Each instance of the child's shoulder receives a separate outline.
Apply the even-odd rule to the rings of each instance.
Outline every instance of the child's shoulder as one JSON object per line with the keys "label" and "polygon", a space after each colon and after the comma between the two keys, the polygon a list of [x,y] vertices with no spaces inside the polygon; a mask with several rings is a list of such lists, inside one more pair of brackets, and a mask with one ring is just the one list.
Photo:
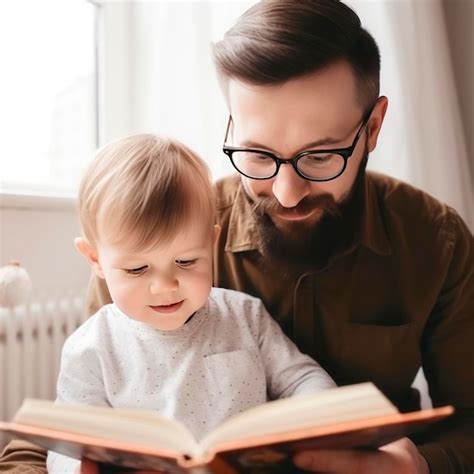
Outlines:
{"label": "child's shoulder", "polygon": [[258,298],[251,295],[243,292],[229,289],[214,287],[211,289],[210,298],[219,303],[232,306],[235,305],[241,309],[242,304],[257,306],[263,305],[262,301]]}
{"label": "child's shoulder", "polygon": [[210,299],[212,311],[218,315],[221,320],[226,321],[233,320],[240,323],[245,319],[249,324],[256,323],[263,317],[267,315],[266,311],[262,302],[259,298],[253,296],[239,291],[221,288],[212,288],[209,299]]}
{"label": "child's shoulder", "polygon": [[114,304],[107,304],[99,309],[96,313],[91,316],[72,333],[69,336],[66,340],[65,345],[75,345],[75,343],[80,341],[82,346],[86,342],[93,344],[103,338],[105,334],[110,334],[110,331],[112,324],[117,324],[118,317],[116,317],[117,309]]}
{"label": "child's shoulder", "polygon": [[123,343],[119,345],[113,329],[117,320],[117,308],[112,304],[101,307],[95,314],[90,317],[67,338],[63,346],[61,356],[61,371],[70,371],[81,370],[86,367],[91,373],[95,371],[99,372],[103,360],[113,358],[116,353],[116,347],[126,347]]}

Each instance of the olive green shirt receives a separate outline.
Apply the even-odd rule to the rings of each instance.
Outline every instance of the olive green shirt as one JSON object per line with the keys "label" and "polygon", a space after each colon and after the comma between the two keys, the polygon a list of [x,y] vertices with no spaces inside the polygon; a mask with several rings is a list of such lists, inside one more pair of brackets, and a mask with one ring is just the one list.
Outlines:
{"label": "olive green shirt", "polygon": [[[215,286],[236,289],[260,297],[271,314],[302,350],[315,358],[340,385],[372,380],[403,411],[419,409],[419,395],[410,387],[418,369],[423,366],[434,407],[451,404],[456,408],[455,416],[413,439],[429,463],[432,474],[474,473],[474,362],[471,348],[474,344],[474,243],[472,234],[454,210],[419,190],[389,177],[368,172],[365,182],[365,197],[359,223],[348,244],[318,267],[293,271],[291,278],[277,261],[267,263],[258,250],[253,211],[243,192],[238,175],[216,182],[218,222],[222,229],[215,250]],[[12,442],[4,453],[6,461],[0,465],[0,472],[34,472],[43,472],[45,453],[22,442]],[[92,280],[87,309],[91,314],[111,299],[103,282]]]}

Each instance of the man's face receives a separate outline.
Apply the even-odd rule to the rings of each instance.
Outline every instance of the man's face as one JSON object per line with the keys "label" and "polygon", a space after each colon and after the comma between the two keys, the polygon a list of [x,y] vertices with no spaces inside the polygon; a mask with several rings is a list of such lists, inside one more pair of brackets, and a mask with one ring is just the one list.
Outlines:
{"label": "man's face", "polygon": [[[341,61],[319,72],[278,85],[257,86],[230,80],[228,88],[229,105],[234,127],[227,143],[234,146],[265,149],[284,159],[292,157],[301,151],[310,150],[342,148],[350,147],[362,122],[365,111],[357,99],[356,83],[351,69],[347,63]],[[276,177],[266,180],[255,180],[241,176],[244,188],[258,209],[268,216],[277,230],[291,240],[298,240],[298,235],[302,235],[322,222],[327,214],[338,214],[339,206],[350,198],[361,164],[375,145],[387,104],[385,97],[377,103],[367,127],[362,134],[343,174],[332,181],[322,182],[309,181],[299,176],[291,165],[282,165]]]}

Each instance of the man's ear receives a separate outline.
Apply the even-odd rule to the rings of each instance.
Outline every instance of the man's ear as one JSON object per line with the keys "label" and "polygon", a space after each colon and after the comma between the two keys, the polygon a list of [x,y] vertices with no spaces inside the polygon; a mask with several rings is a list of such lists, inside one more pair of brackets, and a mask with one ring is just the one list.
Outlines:
{"label": "man's ear", "polygon": [[87,241],[81,237],[76,237],[74,240],[74,244],[77,250],[83,255],[98,277],[104,279],[105,277],[98,259],[98,255],[96,249]]}
{"label": "man's ear", "polygon": [[218,224],[214,225],[214,244],[216,243],[221,231],[221,228]]}
{"label": "man's ear", "polygon": [[368,142],[368,153],[372,152],[375,148],[377,144],[377,140],[382,126],[387,109],[388,105],[388,99],[384,96],[380,96],[375,106],[368,124],[368,133],[369,137]]}

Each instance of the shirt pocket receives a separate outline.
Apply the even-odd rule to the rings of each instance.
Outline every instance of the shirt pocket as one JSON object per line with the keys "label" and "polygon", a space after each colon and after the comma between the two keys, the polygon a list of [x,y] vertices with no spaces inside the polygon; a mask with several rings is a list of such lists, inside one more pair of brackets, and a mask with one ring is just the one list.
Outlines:
{"label": "shirt pocket", "polygon": [[217,408],[221,417],[227,417],[263,403],[267,401],[266,381],[264,369],[258,350],[238,350],[204,356],[205,365],[215,386],[215,390],[210,390],[213,406]]}

